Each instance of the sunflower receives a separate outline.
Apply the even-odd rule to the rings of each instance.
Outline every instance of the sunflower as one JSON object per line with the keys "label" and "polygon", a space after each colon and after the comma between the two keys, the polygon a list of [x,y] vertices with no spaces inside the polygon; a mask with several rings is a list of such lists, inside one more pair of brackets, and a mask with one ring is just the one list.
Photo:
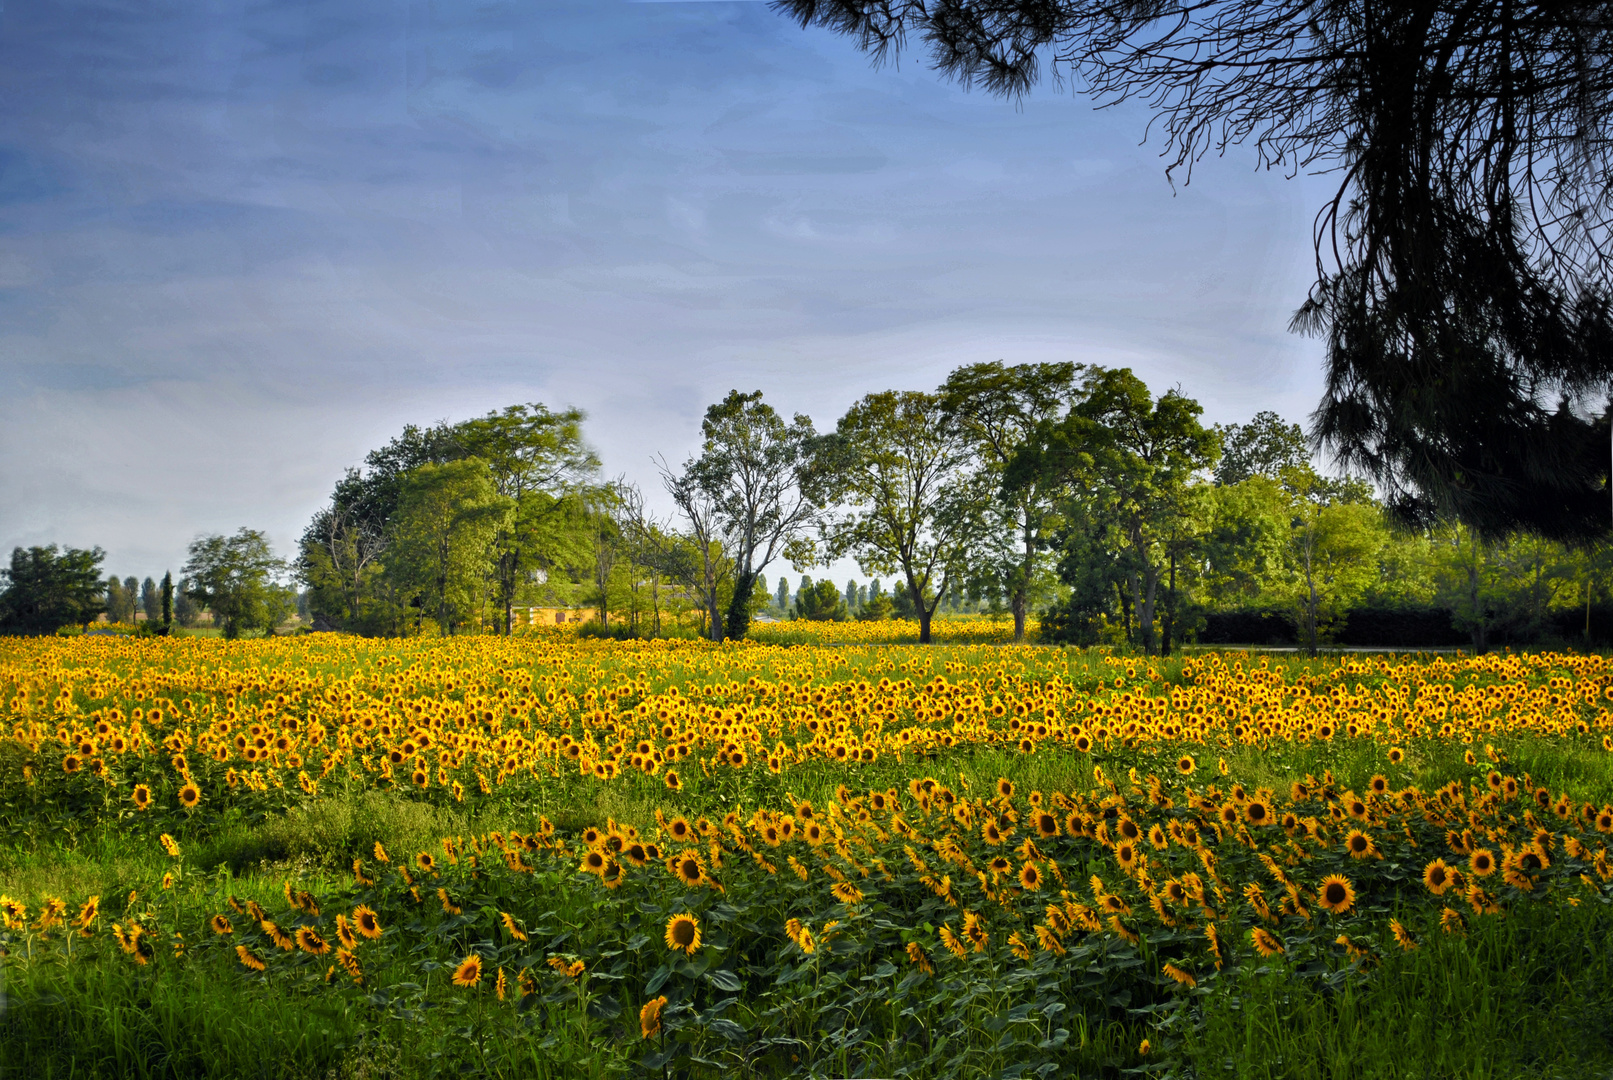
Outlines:
{"label": "sunflower", "polygon": [[1455,877],[1451,867],[1442,859],[1435,859],[1427,864],[1422,875],[1422,879],[1425,886],[1430,892],[1437,896],[1444,894],[1455,882]]}
{"label": "sunflower", "polygon": [[701,946],[701,934],[698,919],[691,913],[686,912],[674,915],[668,919],[665,929],[665,942],[671,951],[681,951],[690,956]]}
{"label": "sunflower", "polygon": [[938,934],[944,946],[958,958],[964,960],[967,956],[967,950],[961,941],[948,925],[943,925],[938,929]]}
{"label": "sunflower", "polygon": [[457,986],[469,988],[475,987],[480,983],[482,976],[482,962],[480,956],[476,954],[471,954],[464,958],[455,969],[452,978],[452,983]]}
{"label": "sunflower", "polygon": [[1065,955],[1067,951],[1063,945],[1058,934],[1050,927],[1044,924],[1036,924],[1034,928],[1040,948],[1044,951],[1059,956]]}
{"label": "sunflower", "polygon": [[962,937],[969,942],[977,953],[984,952],[989,942],[989,936],[983,919],[977,914],[973,912],[965,912],[963,933]]}
{"label": "sunflower", "polygon": [[266,962],[245,945],[238,945],[235,950],[241,964],[253,971],[262,972],[266,970]]}
{"label": "sunflower", "polygon": [[1040,889],[1041,885],[1041,875],[1035,863],[1027,862],[1021,868],[1019,874],[1019,881],[1022,888],[1032,891]]}
{"label": "sunflower", "polygon": [[353,924],[360,935],[371,940],[379,939],[382,935],[382,929],[379,923],[377,913],[365,905],[359,905],[354,910],[352,917]]}
{"label": "sunflower", "polygon": [[64,757],[62,761],[62,767],[64,772],[70,774],[75,774],[82,770],[83,766],[83,760],[77,755],[69,754]]}
{"label": "sunflower", "polygon": [[691,887],[701,884],[705,879],[705,872],[700,860],[697,856],[688,853],[673,857],[670,868],[673,874],[686,885]]}
{"label": "sunflower", "polygon": [[181,787],[178,793],[178,799],[182,807],[190,810],[199,804],[201,797],[200,789],[193,781]]}
{"label": "sunflower", "polygon": [[233,934],[233,926],[230,920],[224,914],[216,914],[209,920],[209,926],[215,934],[222,936]]}
{"label": "sunflower", "polygon": [[615,859],[609,859],[599,874],[600,882],[608,889],[616,889],[624,879],[624,870],[621,864]]}
{"label": "sunflower", "polygon": [[1417,943],[1398,920],[1390,920],[1390,926],[1391,932],[1400,948],[1405,951],[1412,951],[1418,947]]}
{"label": "sunflower", "polygon": [[1012,799],[1015,793],[1015,786],[1011,780],[1003,777],[999,777],[996,783],[996,789],[1000,797],[1004,799]]}
{"label": "sunflower", "polygon": [[1197,985],[1196,980],[1189,972],[1171,963],[1164,963],[1162,970],[1163,974],[1185,987],[1192,988]]}
{"label": "sunflower", "polygon": [[601,850],[590,850],[584,856],[580,869],[585,872],[595,874],[602,874],[609,860]]}
{"label": "sunflower", "polygon": [[1318,900],[1323,908],[1335,914],[1342,914],[1348,911],[1355,901],[1356,894],[1352,884],[1344,876],[1335,874],[1324,878],[1318,891]]}
{"label": "sunflower", "polygon": [[421,851],[416,855],[415,862],[419,870],[425,873],[433,873],[435,870],[435,861],[433,856],[428,852]]}
{"label": "sunflower", "polygon": [[149,809],[153,802],[152,794],[148,786],[143,784],[137,784],[131,794],[131,799],[137,810],[145,811]]}
{"label": "sunflower", "polygon": [[1002,843],[1006,837],[995,820],[987,820],[982,826],[982,837],[986,843],[994,845]]}
{"label": "sunflower", "polygon": [[1473,851],[1468,861],[1470,872],[1476,877],[1485,877],[1494,873],[1498,867],[1493,852],[1488,849],[1481,849]]}
{"label": "sunflower", "polygon": [[646,1002],[642,1007],[639,1014],[642,1038],[648,1039],[658,1036],[661,1031],[661,1013],[669,998],[663,995]]}
{"label": "sunflower", "polygon": [[1058,836],[1061,831],[1060,824],[1054,815],[1045,810],[1034,815],[1035,824],[1040,838],[1047,839]]}
{"label": "sunflower", "polygon": [[907,943],[906,950],[910,962],[918,967],[921,972],[928,975],[934,975],[934,967],[921,945],[917,941]]}
{"label": "sunflower", "polygon": [[1129,842],[1124,842],[1115,846],[1115,859],[1122,867],[1129,870],[1137,863],[1138,855],[1135,845]]}
{"label": "sunflower", "polygon": [[358,945],[358,940],[353,931],[352,925],[345,915],[338,913],[335,920],[337,937],[340,944],[343,949],[350,952],[356,949]]}
{"label": "sunflower", "polygon": [[296,943],[301,950],[313,955],[323,955],[330,952],[331,946],[323,937],[311,928],[303,927],[298,930],[296,936]]}
{"label": "sunflower", "polygon": [[855,904],[862,901],[864,894],[854,886],[846,882],[838,882],[832,886],[831,891],[838,900],[845,904]]}
{"label": "sunflower", "polygon": [[168,856],[175,858],[180,857],[181,851],[180,847],[171,835],[164,833],[159,836],[159,842]]}
{"label": "sunflower", "polygon": [[1179,775],[1186,777],[1193,775],[1196,769],[1196,763],[1194,759],[1191,755],[1184,754],[1178,758],[1176,765],[1176,769]]}
{"label": "sunflower", "polygon": [[1271,824],[1273,819],[1270,807],[1263,801],[1256,799],[1245,804],[1244,815],[1249,824],[1256,826],[1265,826]]}
{"label": "sunflower", "polygon": [[1348,833],[1345,843],[1351,857],[1357,859],[1381,858],[1370,835],[1357,828]]}
{"label": "sunflower", "polygon": [[376,841],[373,847],[373,856],[376,861],[384,863],[389,861],[388,855],[381,843]]}
{"label": "sunflower", "polygon": [[528,936],[519,926],[513,916],[506,912],[500,912],[500,916],[507,933],[516,941],[528,941]]}
{"label": "sunflower", "polygon": [[1284,953],[1284,948],[1280,940],[1262,927],[1251,928],[1250,935],[1252,944],[1262,957],[1267,958]]}
{"label": "sunflower", "polygon": [[1387,754],[1389,761],[1393,764],[1399,764],[1404,760],[1405,754],[1403,749],[1399,747],[1391,747]]}

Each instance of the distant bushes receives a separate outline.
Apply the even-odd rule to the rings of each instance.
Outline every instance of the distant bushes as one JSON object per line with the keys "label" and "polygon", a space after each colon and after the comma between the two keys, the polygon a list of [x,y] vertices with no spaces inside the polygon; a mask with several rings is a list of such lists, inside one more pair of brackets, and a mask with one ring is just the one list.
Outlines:
{"label": "distant bushes", "polygon": [[[1393,607],[1358,607],[1333,624],[1324,640],[1326,644],[1357,647],[1408,648],[1471,647],[1471,633],[1457,625],[1450,609],[1432,605]],[[1199,644],[1222,645],[1297,646],[1301,637],[1295,613],[1281,608],[1248,608],[1206,613],[1203,627],[1196,636]],[[1532,627],[1516,626],[1492,629],[1488,637],[1489,646],[1585,645],[1586,609],[1553,609],[1544,621]],[[1613,604],[1597,604],[1590,608],[1590,646],[1597,647],[1613,646]]]}

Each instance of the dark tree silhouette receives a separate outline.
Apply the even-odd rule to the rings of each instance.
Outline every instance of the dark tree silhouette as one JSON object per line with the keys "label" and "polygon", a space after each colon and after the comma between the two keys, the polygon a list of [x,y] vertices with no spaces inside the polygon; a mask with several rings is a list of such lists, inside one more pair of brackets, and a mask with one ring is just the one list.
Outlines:
{"label": "dark tree silhouette", "polygon": [[1607,422],[1596,413],[1613,377],[1613,322],[1608,313],[1613,165],[1613,8],[1599,3],[1507,0],[1208,0],[1190,5],[1140,0],[775,0],[774,7],[800,22],[846,33],[881,60],[917,37],[946,76],[1002,94],[1021,95],[1045,76],[1073,79],[1104,104],[1137,98],[1151,107],[1169,171],[1187,177],[1205,153],[1249,143],[1265,167],[1334,171],[1339,186],[1316,218],[1317,286],[1295,317],[1294,327],[1328,342],[1327,392],[1313,419],[1313,435],[1343,463],[1377,478],[1403,518],[1456,517],[1489,534],[1520,528],[1578,541],[1609,532]]}

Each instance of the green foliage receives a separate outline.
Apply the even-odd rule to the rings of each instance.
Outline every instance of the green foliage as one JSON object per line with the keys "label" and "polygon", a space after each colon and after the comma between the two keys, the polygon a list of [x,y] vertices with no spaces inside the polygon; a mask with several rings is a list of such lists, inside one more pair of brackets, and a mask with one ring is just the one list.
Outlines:
{"label": "green foliage", "polygon": [[232,639],[251,629],[271,630],[289,615],[295,606],[294,592],[275,581],[285,568],[284,563],[273,555],[264,533],[242,527],[234,536],[212,535],[199,538],[189,545],[189,558],[184,568],[187,581],[186,596],[210,608],[225,637]]}
{"label": "green foliage", "polygon": [[450,633],[469,617],[475,605],[486,567],[486,553],[497,532],[508,523],[513,501],[495,490],[488,464],[472,457],[439,465],[425,464],[402,476],[389,546],[385,557],[387,574],[401,591],[416,598],[421,612],[434,619],[443,634]]}
{"label": "green foliage", "polygon": [[833,581],[826,578],[808,586],[804,584],[795,597],[795,617],[811,621],[844,621],[849,613],[844,597]]}
{"label": "green foliage", "polygon": [[46,547],[14,548],[9,566],[3,573],[5,588],[0,591],[0,633],[51,634],[60,628],[90,622],[105,608],[99,575],[104,553],[101,549],[59,549],[53,544]]}

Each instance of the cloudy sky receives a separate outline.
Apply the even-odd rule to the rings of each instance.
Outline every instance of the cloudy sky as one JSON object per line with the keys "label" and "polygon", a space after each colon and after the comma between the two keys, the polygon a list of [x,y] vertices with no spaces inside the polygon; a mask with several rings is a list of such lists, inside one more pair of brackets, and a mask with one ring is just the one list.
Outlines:
{"label": "cloudy sky", "polygon": [[1063,359],[1133,368],[1158,391],[1177,384],[1219,422],[1241,422],[1263,407],[1302,421],[1320,395],[1319,346],[1284,330],[1310,279],[1310,220],[1326,182],[1257,172],[1250,154],[1233,149],[1172,190],[1137,109],[1094,111],[1090,102],[1047,87],[1017,105],[943,83],[915,57],[877,71],[847,40],[800,30],[757,2],[453,2],[162,0],[118,4],[3,0],[0,40],[0,544],[103,545],[110,573],[161,576],[198,533],[265,528],[284,555],[342,470],[409,423],[464,418],[523,400],[582,407],[607,470],[655,487],[652,454],[678,461],[695,448],[703,408],[732,388],[761,389],[780,411],[804,411],[826,428],[862,393],[934,386],[963,363]]}

